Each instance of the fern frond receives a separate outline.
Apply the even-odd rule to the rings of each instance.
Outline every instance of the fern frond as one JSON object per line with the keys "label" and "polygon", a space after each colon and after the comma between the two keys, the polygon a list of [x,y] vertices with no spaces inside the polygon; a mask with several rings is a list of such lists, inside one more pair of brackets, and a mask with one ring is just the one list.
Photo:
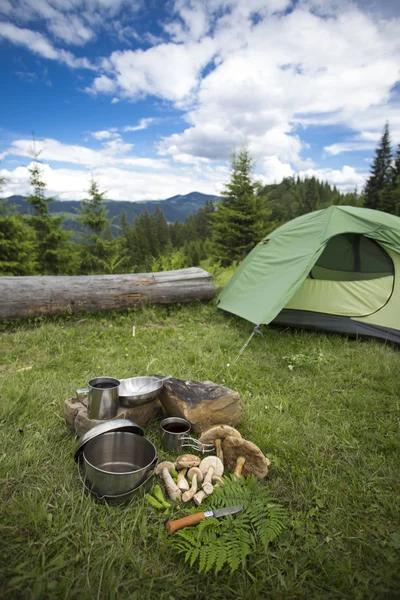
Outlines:
{"label": "fern frond", "polygon": [[[267,552],[269,544],[277,538],[284,530],[287,517],[285,509],[267,496],[264,486],[255,478],[249,475],[245,478],[238,478],[233,475],[224,477],[225,485],[214,490],[213,494],[204,501],[208,509],[214,509],[229,506],[243,505],[243,510],[235,515],[225,517],[220,519],[210,518],[205,519],[197,526],[178,531],[170,540],[171,545],[175,547],[178,552],[185,554],[184,560],[192,566],[196,564],[199,572],[208,572],[212,570],[217,573],[226,566],[233,574],[240,566],[245,569],[247,558],[250,554],[261,548]],[[190,512],[198,512],[195,508]]]}

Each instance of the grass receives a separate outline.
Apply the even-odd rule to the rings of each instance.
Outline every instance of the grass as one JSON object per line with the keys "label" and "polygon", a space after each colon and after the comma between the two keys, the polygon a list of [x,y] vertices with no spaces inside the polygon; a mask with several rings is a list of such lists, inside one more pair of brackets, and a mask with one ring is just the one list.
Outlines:
{"label": "grass", "polygon": [[[264,337],[256,336],[235,366],[231,361],[251,332],[252,325],[216,310],[212,303],[159,308],[143,306],[125,313],[54,319],[4,325],[0,338],[0,595],[5,598],[70,599],[115,598],[175,600],[190,599],[366,599],[400,598],[400,529],[399,474],[400,456],[399,351],[376,341],[352,341],[338,336],[264,328]],[[154,372],[198,380],[209,379],[240,391],[243,414],[242,434],[260,446],[272,461],[272,471],[265,483],[269,494],[286,507],[290,517],[288,528],[267,553],[260,551],[253,555],[245,570],[235,573],[197,574],[169,547],[163,519],[140,499],[126,506],[112,507],[94,502],[82,488],[73,458],[75,439],[66,429],[63,417],[63,401],[96,373],[125,377]],[[159,446],[159,423],[155,422],[146,427],[146,436]],[[132,325],[136,325],[136,337],[131,336]]]}

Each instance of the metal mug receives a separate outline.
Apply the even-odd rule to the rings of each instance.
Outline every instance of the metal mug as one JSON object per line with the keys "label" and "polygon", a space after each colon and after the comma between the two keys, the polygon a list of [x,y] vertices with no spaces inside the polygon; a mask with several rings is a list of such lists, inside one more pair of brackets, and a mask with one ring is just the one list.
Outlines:
{"label": "metal mug", "polygon": [[115,378],[102,376],[91,379],[88,383],[88,388],[80,389],[77,390],[77,394],[89,394],[88,405],[88,415],[90,419],[103,420],[115,417],[117,415],[119,402],[119,391],[120,381]]}
{"label": "metal mug", "polygon": [[180,454],[183,447],[190,447],[197,451],[202,453],[211,452],[214,450],[214,445],[202,443],[188,435],[191,429],[191,424],[185,419],[178,417],[168,417],[163,420],[160,425],[162,431],[162,435],[161,439],[163,448],[170,453]]}

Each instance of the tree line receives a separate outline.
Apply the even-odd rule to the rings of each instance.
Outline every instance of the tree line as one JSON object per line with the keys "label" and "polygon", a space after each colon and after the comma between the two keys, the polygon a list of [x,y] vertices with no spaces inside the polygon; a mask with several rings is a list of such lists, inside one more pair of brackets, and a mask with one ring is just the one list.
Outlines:
{"label": "tree line", "polygon": [[118,236],[112,236],[111,222],[104,204],[105,192],[101,191],[97,181],[91,180],[86,199],[81,202],[77,218],[84,231],[77,242],[71,239],[71,232],[62,230],[63,217],[51,216],[48,204],[55,199],[46,196],[46,186],[37,152],[30,170],[31,192],[27,199],[33,210],[33,215],[20,215],[9,206],[0,202],[0,275],[64,275],[160,271],[200,265],[203,260],[225,266],[241,261],[257,242],[278,226],[300,215],[332,205],[350,205],[382,210],[400,216],[400,144],[394,153],[390,141],[389,125],[386,123],[371,166],[371,172],[363,191],[343,194],[337,188],[315,178],[286,177],[280,184],[262,185],[254,179],[254,163],[248,151],[243,149],[233,155],[230,180],[225,186],[217,207],[210,201],[182,223],[168,223],[158,205],[153,215],[145,211],[136,217],[133,223],[129,223],[123,210],[120,216]]}

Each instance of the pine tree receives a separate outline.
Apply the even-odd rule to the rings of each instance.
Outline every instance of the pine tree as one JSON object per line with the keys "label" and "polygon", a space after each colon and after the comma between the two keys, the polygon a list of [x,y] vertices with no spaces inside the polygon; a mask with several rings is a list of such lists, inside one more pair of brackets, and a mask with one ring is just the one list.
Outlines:
{"label": "pine tree", "polygon": [[239,153],[233,155],[232,164],[232,172],[230,181],[226,186],[214,217],[212,251],[215,258],[219,259],[222,266],[227,266],[236,261],[242,260],[258,240],[257,235],[257,215],[255,205],[255,185],[252,178],[253,162],[247,149],[242,149]]}
{"label": "pine tree", "polygon": [[126,212],[122,209],[120,216],[120,221],[119,225],[120,235],[126,238],[128,237],[129,227]]}
{"label": "pine tree", "polygon": [[[27,223],[25,219],[19,215],[11,213],[10,207],[5,208],[0,199],[0,276],[13,275],[29,275],[34,274],[36,265],[35,234],[33,230]],[[0,178],[0,191],[4,183],[4,178]]]}
{"label": "pine tree", "polygon": [[46,187],[41,166],[38,161],[39,154],[34,147],[33,152],[34,160],[33,165],[29,168],[32,193],[27,197],[27,201],[33,208],[33,214],[29,219],[29,223],[34,229],[36,233],[37,249],[37,260],[39,273],[45,275],[55,275],[68,274],[75,271],[76,265],[74,254],[69,243],[70,234],[62,230],[63,217],[52,217],[49,210],[49,203],[55,200],[52,197],[46,198],[45,193]]}
{"label": "pine tree", "polygon": [[170,243],[170,238],[169,233],[168,224],[164,215],[161,209],[156,205],[155,211],[152,217],[153,225],[156,238],[157,242],[157,247],[158,253],[163,254],[169,245]]}
{"label": "pine tree", "polygon": [[392,155],[390,139],[389,124],[386,123],[378,146],[375,152],[375,157],[372,164],[370,177],[368,179],[364,191],[364,205],[366,208],[377,209],[379,206],[379,194],[384,188],[386,184],[390,182],[392,175]]}
{"label": "pine tree", "polygon": [[104,200],[105,192],[100,192],[98,183],[92,178],[88,191],[88,197],[81,202],[81,209],[78,211],[80,215],[76,220],[84,225],[88,233],[82,234],[85,241],[82,247],[81,254],[81,271],[84,273],[102,273],[106,269],[108,264],[107,260],[110,252],[112,241],[106,238],[110,225],[110,221],[107,217],[107,212],[103,204]]}
{"label": "pine tree", "polygon": [[400,178],[400,143],[397,148],[394,160],[392,167],[391,174],[392,181],[394,186],[396,186],[396,182],[398,178],[399,176]]}
{"label": "pine tree", "polygon": [[316,177],[312,177],[311,179],[306,180],[306,190],[304,199],[302,203],[302,209],[303,213],[311,212],[320,209],[320,199]]}

